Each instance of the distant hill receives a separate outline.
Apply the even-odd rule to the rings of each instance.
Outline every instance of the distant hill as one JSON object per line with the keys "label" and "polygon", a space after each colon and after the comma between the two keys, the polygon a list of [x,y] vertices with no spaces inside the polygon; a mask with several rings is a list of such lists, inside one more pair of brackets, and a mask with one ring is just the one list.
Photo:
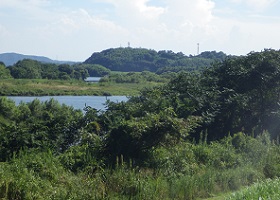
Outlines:
{"label": "distant hill", "polygon": [[169,71],[177,72],[182,70],[189,71],[197,70],[203,68],[211,66],[212,63],[221,61],[225,59],[227,55],[222,52],[210,51],[204,52],[197,56],[185,56],[182,52],[176,53],[170,50],[157,51],[143,48],[131,48],[129,47],[125,48],[119,47],[121,48],[113,48],[109,49],[99,52],[93,53],[91,57],[87,59],[84,63],[89,64],[98,64],[103,66],[113,71],[117,71],[136,72],[147,70],[152,72],[163,73]]}
{"label": "distant hill", "polygon": [[49,58],[43,56],[27,55],[20,54],[16,53],[4,53],[0,54],[0,61],[4,63],[6,66],[10,66],[13,65],[19,61],[25,59],[29,59],[38,61],[43,63],[47,63],[64,64],[73,64],[76,62],[66,61],[61,61],[53,60]]}

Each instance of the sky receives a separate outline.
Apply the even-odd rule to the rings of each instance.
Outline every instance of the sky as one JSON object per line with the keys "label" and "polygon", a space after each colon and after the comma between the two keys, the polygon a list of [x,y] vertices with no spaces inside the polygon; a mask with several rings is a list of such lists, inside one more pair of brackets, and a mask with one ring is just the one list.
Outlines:
{"label": "sky", "polygon": [[162,50],[171,50],[175,52],[182,52],[187,55],[196,55],[199,47],[199,52],[208,51],[222,51],[227,54],[234,55],[245,55],[252,51],[261,51],[265,49],[280,49],[280,0],[0,0],[0,53],[12,52],[31,55],[45,56],[55,60],[84,61],[94,53],[110,48],[127,47],[153,49],[157,51]]}

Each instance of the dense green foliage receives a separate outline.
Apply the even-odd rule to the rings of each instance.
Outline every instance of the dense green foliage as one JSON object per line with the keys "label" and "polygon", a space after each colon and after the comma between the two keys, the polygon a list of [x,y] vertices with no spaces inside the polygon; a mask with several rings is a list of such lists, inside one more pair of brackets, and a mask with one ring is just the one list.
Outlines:
{"label": "dense green foliage", "polygon": [[207,77],[206,84],[211,81],[212,89],[216,89],[218,93],[214,100],[216,103],[214,111],[214,122],[208,126],[208,131],[212,130],[210,134],[221,134],[222,131],[225,134],[229,132],[233,133],[242,130],[249,134],[257,135],[267,130],[271,133],[273,138],[278,137],[279,131],[279,108],[280,64],[280,52],[273,50],[266,50],[260,53],[251,53],[243,57],[233,59],[229,59],[222,63],[217,65],[210,69],[205,71],[203,75]]}
{"label": "dense green foliage", "polygon": [[73,108],[60,104],[52,99],[48,102],[42,103],[38,100],[33,101],[27,105],[23,103],[16,107],[12,101],[5,98],[0,99],[1,118],[0,127],[1,134],[0,157],[2,162],[13,156],[13,154],[24,148],[47,148],[55,150],[58,152],[64,151],[79,140],[78,129],[79,131],[82,116],[82,112],[73,109]]}
{"label": "dense green foliage", "polygon": [[18,61],[15,65],[8,67],[13,78],[20,79],[58,79],[67,80],[74,79],[83,80],[89,76],[104,76],[109,74],[110,70],[100,65],[82,64],[68,65],[70,64],[63,64],[57,65],[59,64],[42,63],[36,60],[24,59],[25,60]]}
{"label": "dense green foliage", "polygon": [[99,64],[113,71],[138,72],[147,71],[156,72],[160,74],[166,72],[171,71],[175,72],[184,71],[190,71],[197,70],[202,68],[209,67],[212,63],[216,61],[220,61],[224,60],[226,56],[225,53],[212,51],[213,52],[205,52],[197,56],[187,56],[180,52],[175,54],[173,51],[164,51],[166,50],[158,51],[141,48],[116,48],[114,49],[108,49],[101,52],[93,53],[91,57],[86,60],[85,63],[90,64]]}
{"label": "dense green foliage", "polygon": [[[280,159],[279,133],[280,51],[267,50],[257,53],[251,53],[246,56],[228,58],[224,61],[204,70],[200,73],[180,73],[167,84],[142,90],[140,95],[132,97],[126,102],[117,103],[107,102],[107,111],[99,111],[87,106],[83,112],[64,105],[60,105],[54,100],[43,102],[35,101],[17,106],[6,98],[0,98],[0,179],[1,198],[8,199],[145,199],[188,199],[207,198],[219,193],[232,191],[267,178],[273,179],[280,176],[279,157]],[[150,72],[144,72],[143,77],[149,77]],[[137,75],[137,73],[129,73],[128,77]]]}
{"label": "dense green foliage", "polygon": [[192,138],[199,139],[201,130],[208,133],[208,139],[212,140],[222,138],[230,133],[235,133],[240,131],[244,131],[248,134],[259,135],[265,130],[269,131],[273,138],[277,138],[279,131],[279,106],[280,66],[279,51],[271,50],[266,50],[260,53],[251,53],[244,57],[230,58],[221,63],[217,63],[212,67],[205,70],[201,73],[181,73],[167,85],[160,88],[143,91],[141,95],[132,99],[130,103],[140,104],[141,113],[152,112],[156,110],[172,109],[178,118],[188,119],[190,117],[197,117],[199,120],[199,125],[191,135]]}
{"label": "dense green foliage", "polygon": [[79,65],[74,65],[74,69],[78,69],[82,70],[83,69],[87,70],[88,73],[90,77],[102,77],[110,74],[111,71],[108,69],[100,65],[94,64],[77,64]]}
{"label": "dense green foliage", "polygon": [[104,77],[99,81],[101,82],[105,82],[124,83],[134,83],[153,82],[159,82],[166,83],[174,77],[176,76],[176,73],[174,73],[170,72],[159,75],[152,72],[147,71],[140,72],[119,73],[112,73],[108,76]]}

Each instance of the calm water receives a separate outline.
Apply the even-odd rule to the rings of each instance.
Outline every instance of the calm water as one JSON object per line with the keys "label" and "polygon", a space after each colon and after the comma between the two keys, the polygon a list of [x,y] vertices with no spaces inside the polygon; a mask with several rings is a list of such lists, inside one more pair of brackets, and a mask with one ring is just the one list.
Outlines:
{"label": "calm water", "polygon": [[99,82],[102,77],[88,77],[84,80],[87,82]]}
{"label": "calm water", "polygon": [[38,96],[35,97],[31,96],[9,96],[8,98],[12,99],[16,104],[17,105],[21,102],[27,103],[32,101],[37,98],[38,99],[43,102],[48,100],[52,98],[58,101],[59,103],[69,105],[67,106],[72,106],[76,109],[81,109],[81,110],[86,106],[90,106],[99,110],[104,110],[106,109],[104,103],[108,100],[115,102],[127,101],[129,99],[125,96],[106,96],[108,97],[102,96]]}

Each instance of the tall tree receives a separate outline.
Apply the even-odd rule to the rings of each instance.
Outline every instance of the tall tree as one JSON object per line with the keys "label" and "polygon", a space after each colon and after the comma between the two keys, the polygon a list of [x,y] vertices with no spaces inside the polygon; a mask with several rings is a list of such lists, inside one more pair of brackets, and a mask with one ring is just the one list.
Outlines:
{"label": "tall tree", "polygon": [[14,78],[21,78],[36,79],[41,78],[41,63],[37,61],[28,59],[23,59],[25,60],[19,61],[13,66],[9,67],[11,74]]}
{"label": "tall tree", "polygon": [[9,69],[8,70],[3,62],[0,62],[0,79],[12,78],[11,77],[11,75]]}
{"label": "tall tree", "polygon": [[222,63],[218,63],[212,68],[205,71],[204,74],[208,73],[212,77],[216,77],[217,88],[220,94],[217,100],[218,100],[220,109],[215,116],[215,120],[208,129],[209,130],[213,131],[213,135],[219,134],[221,137],[226,134],[244,130],[244,132],[259,134],[268,129],[275,138],[280,127],[275,124],[279,123],[279,104],[280,72],[280,52],[273,50],[266,50],[258,53],[253,52],[245,56],[228,59]]}

